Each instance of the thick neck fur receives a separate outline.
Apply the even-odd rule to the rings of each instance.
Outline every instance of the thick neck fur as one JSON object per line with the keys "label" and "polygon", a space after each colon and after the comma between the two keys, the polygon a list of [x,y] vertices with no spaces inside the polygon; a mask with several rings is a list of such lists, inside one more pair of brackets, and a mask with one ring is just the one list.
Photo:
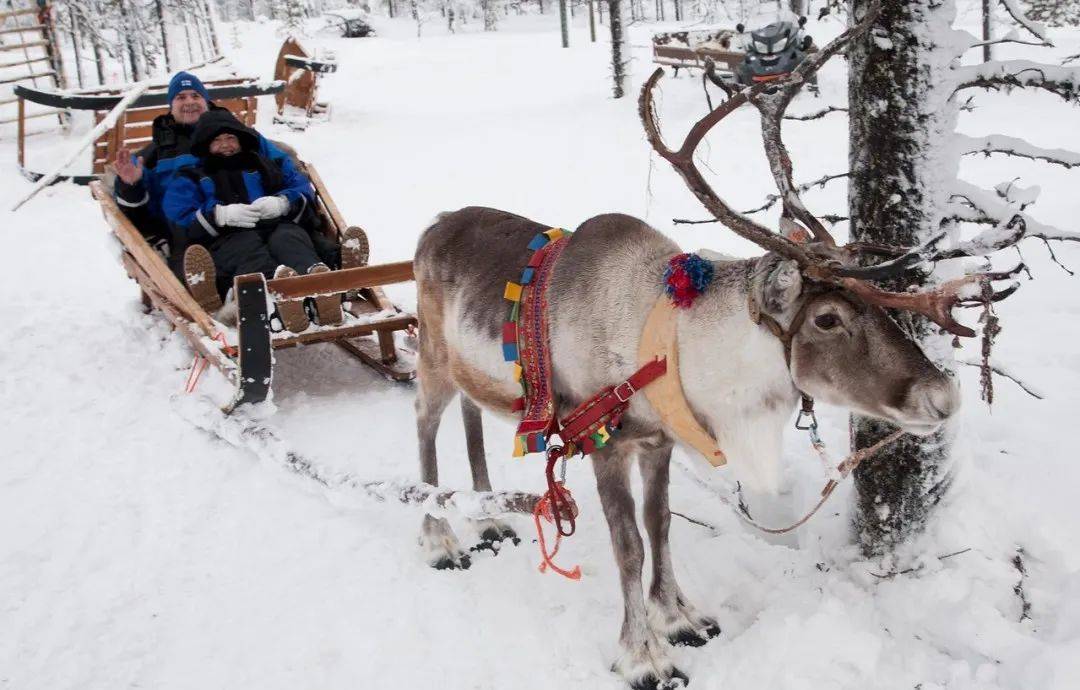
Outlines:
{"label": "thick neck fur", "polygon": [[[688,402],[699,418],[714,435],[725,453],[737,479],[760,492],[773,492],[777,489],[783,428],[798,400],[798,395],[785,362],[783,344],[770,332],[750,319],[746,274],[759,261],[755,260],[715,263],[715,281],[692,307],[679,315],[678,334],[681,379]],[[785,323],[790,315],[781,315]]]}

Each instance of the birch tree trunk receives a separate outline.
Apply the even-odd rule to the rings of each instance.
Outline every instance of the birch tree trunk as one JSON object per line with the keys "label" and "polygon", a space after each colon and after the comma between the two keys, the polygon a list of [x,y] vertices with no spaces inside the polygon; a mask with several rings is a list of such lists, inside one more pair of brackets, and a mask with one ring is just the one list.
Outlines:
{"label": "birch tree trunk", "polygon": [[[852,239],[915,247],[940,232],[942,211],[958,173],[959,160],[949,142],[955,131],[958,109],[950,98],[955,81],[949,71],[956,65],[951,47],[956,0],[883,0],[881,15],[865,39],[853,41],[849,50],[850,160],[852,179],[848,194]],[[941,433],[924,438],[906,435],[855,470],[856,500],[854,523],[864,554],[882,555],[924,529],[932,510],[949,488],[953,476],[949,435]],[[939,366],[952,370],[951,341],[924,319],[905,313],[895,317]],[[866,448],[895,429],[891,425],[855,415],[851,420],[852,448]],[[851,17],[862,17],[870,0],[850,0]],[[939,281],[934,274],[920,274],[915,285],[929,285]],[[885,285],[902,289],[902,284]]]}

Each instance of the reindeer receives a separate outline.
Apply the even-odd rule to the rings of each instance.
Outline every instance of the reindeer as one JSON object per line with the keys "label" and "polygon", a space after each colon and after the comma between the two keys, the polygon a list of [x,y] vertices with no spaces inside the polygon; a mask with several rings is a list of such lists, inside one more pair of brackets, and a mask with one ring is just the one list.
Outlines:
{"label": "reindeer", "polygon": [[[712,433],[740,476],[761,488],[775,482],[782,432],[802,394],[884,420],[914,434],[931,434],[960,407],[958,389],[893,322],[882,307],[918,312],[953,334],[973,335],[950,315],[977,277],[963,278],[922,294],[886,292],[866,281],[899,274],[926,259],[940,258],[930,246],[907,253],[893,252],[889,261],[871,266],[856,265],[866,251],[889,254],[887,247],[839,246],[800,201],[791,180],[790,161],[779,135],[779,121],[793,91],[850,38],[867,30],[872,15],[804,63],[784,84],[761,84],[735,94],[693,127],[677,153],[664,146],[653,114],[651,92],[663,71],[658,69],[643,88],[640,109],[649,140],[659,154],[673,164],[702,202],[728,227],[767,250],[764,257],[713,261],[714,281],[689,310],[679,310],[676,332],[681,383],[694,417]],[[512,404],[521,391],[501,353],[501,330],[507,311],[502,292],[507,281],[515,280],[530,257],[529,240],[551,227],[498,209],[471,207],[442,214],[421,236],[415,256],[420,336],[416,408],[422,481],[438,484],[435,439],[442,411],[460,393],[470,466],[476,491],[490,491],[481,426],[481,408],[513,419]],[[676,438],[644,396],[634,396],[614,442],[592,454],[592,464],[617,563],[624,603],[619,656],[612,667],[635,688],[676,687],[689,681],[670,661],[665,644],[701,646],[721,631],[716,620],[695,608],[676,583],[669,546],[669,463]],[[627,215],[607,214],[588,219],[577,228],[554,269],[548,293],[553,384],[560,416],[603,388],[625,380],[638,366],[636,355],[648,313],[663,293],[662,271],[680,247],[648,224]],[[788,214],[810,229],[814,240],[800,245],[732,211],[708,185],[691,159],[704,134],[735,108],[749,101],[762,110],[765,145]],[[436,568],[468,568],[468,557],[446,520],[426,515],[420,542]],[[651,548],[652,579],[647,598],[642,588],[643,544],[635,520],[629,473],[635,459],[644,485],[644,521]],[[492,519],[479,526],[484,544],[515,537],[510,527]]]}

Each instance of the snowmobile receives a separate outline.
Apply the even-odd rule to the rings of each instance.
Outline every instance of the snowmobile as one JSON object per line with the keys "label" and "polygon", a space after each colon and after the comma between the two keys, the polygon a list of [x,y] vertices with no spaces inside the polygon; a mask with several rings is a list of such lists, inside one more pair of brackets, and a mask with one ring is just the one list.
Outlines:
{"label": "snowmobile", "polygon": [[[744,61],[735,69],[736,80],[743,86],[748,86],[758,82],[781,78],[791,73],[813,49],[813,42],[811,37],[803,31],[807,17],[801,16],[796,19],[792,17],[781,16],[757,30],[751,30],[748,37],[744,37],[746,49]],[[735,29],[741,36],[746,34],[746,25],[739,23]]]}

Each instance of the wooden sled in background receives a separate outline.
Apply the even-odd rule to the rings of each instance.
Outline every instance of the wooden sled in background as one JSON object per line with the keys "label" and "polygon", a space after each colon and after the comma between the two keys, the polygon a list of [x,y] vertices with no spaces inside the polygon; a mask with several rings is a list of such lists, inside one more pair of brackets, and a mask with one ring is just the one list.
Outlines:
{"label": "wooden sled in background", "polygon": [[275,64],[274,79],[285,84],[285,89],[275,95],[277,111],[274,121],[285,124],[294,129],[304,130],[314,119],[329,119],[330,105],[318,100],[318,85],[322,75],[337,72],[337,62],[331,58],[327,59],[317,59],[309,54],[292,36],[284,41]]}
{"label": "wooden sled in background", "polygon": [[[398,346],[394,335],[416,326],[416,317],[391,303],[380,286],[413,280],[412,261],[407,261],[270,280],[260,274],[238,275],[233,283],[239,309],[238,327],[234,330],[221,325],[197,304],[160,254],[145,239],[116,203],[111,192],[100,179],[90,182],[90,188],[115,236],[123,246],[122,262],[130,277],[139,284],[145,307],[158,309],[189,342],[194,350],[236,386],[236,394],[227,411],[241,404],[262,402],[268,397],[272,380],[273,350],[318,343],[333,343],[389,379],[407,382],[415,377],[414,354]],[[310,325],[304,332],[274,331],[271,319],[277,301],[344,293],[343,322],[333,326]],[[348,227],[314,166],[298,161],[314,186],[316,200],[315,207],[327,236],[338,243]],[[103,155],[108,161],[112,148],[130,144],[121,133],[108,138]],[[254,119],[253,106],[248,116]]]}

